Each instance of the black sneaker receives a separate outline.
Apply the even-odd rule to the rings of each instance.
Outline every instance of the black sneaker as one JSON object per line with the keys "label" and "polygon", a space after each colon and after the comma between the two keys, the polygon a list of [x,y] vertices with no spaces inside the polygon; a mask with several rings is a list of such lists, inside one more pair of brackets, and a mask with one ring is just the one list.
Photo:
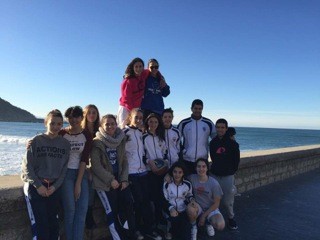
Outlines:
{"label": "black sneaker", "polygon": [[234,230],[238,229],[238,226],[235,220],[233,219],[228,219],[228,228]]}

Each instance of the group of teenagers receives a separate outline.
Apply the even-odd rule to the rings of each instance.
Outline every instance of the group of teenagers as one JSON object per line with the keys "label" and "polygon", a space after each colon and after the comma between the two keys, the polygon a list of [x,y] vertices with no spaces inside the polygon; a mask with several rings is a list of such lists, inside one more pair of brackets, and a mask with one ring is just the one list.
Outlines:
{"label": "group of teenagers", "polygon": [[[92,208],[96,195],[104,207],[110,232],[113,239],[162,239],[159,227],[165,226],[165,239],[197,239],[198,227],[204,227],[209,236],[214,236],[216,230],[223,230],[226,223],[219,209],[220,201],[225,207],[227,218],[227,224],[230,229],[238,229],[234,219],[233,204],[236,191],[234,184],[234,175],[238,168],[240,157],[239,144],[234,140],[235,130],[228,127],[228,122],[224,119],[218,119],[215,124],[210,120],[202,116],[203,102],[196,98],[191,105],[192,116],[183,120],[175,128],[172,124],[174,115],[171,108],[164,108],[163,97],[170,95],[170,88],[159,70],[159,63],[155,58],[148,61],[148,69],[144,69],[143,59],[135,58],[128,64],[121,87],[121,95],[118,115],[108,114],[101,117],[97,107],[91,103],[83,109],[79,106],[69,107],[63,115],[59,110],[51,110],[45,119],[46,132],[36,136],[29,142],[26,155],[23,160],[21,177],[24,182],[24,191],[30,217],[34,239],[59,239],[59,224],[58,215],[61,203],[63,208],[64,232],[67,240],[75,240],[84,239],[84,229],[93,223]],[[69,124],[63,129],[64,118]],[[211,159],[210,165],[208,159],[209,154]]]}

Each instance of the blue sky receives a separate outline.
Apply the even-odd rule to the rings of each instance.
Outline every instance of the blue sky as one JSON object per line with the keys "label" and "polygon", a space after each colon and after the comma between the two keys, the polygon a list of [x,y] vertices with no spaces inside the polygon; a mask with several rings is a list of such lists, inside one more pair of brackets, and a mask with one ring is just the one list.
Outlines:
{"label": "blue sky", "polygon": [[117,113],[121,82],[126,66],[135,57],[140,57],[146,61],[151,58],[156,58],[160,63],[160,69],[171,89],[171,93],[165,100],[165,106],[175,109],[175,123],[190,115],[190,105],[193,99],[200,98],[205,102],[203,115],[215,121],[222,117],[227,119],[232,126],[320,129],[320,1],[281,0],[239,1],[203,0],[199,1],[143,0],[68,1],[28,1],[2,0],[0,4],[0,97],[19,107],[27,110],[37,116],[42,117],[54,107],[63,111],[70,106],[77,105],[84,106],[90,103],[96,104],[102,114]]}

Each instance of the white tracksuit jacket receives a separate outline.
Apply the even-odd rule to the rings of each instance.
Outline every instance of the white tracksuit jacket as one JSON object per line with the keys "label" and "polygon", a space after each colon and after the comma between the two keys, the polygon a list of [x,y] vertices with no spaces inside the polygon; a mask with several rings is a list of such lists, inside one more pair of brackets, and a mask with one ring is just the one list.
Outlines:
{"label": "white tracksuit jacket", "polygon": [[146,172],[147,170],[145,163],[143,161],[144,152],[144,148],[142,138],[142,132],[138,128],[126,126],[123,130],[127,138],[125,149],[126,149],[126,155],[128,160],[129,170],[129,174],[134,174]]}
{"label": "white tracksuit jacket", "polygon": [[[165,142],[166,141],[160,140],[158,136],[155,136],[148,132],[147,132],[142,136],[145,153],[145,163],[147,164],[148,162],[149,160],[162,159],[166,160],[167,158],[167,148]],[[147,169],[150,170],[150,167],[147,165]]]}
{"label": "white tracksuit jacket", "polygon": [[169,163],[169,167],[171,167],[173,163],[174,163],[179,160],[180,146],[180,131],[176,128],[172,126],[170,128],[166,129],[165,130],[165,140],[168,153],[167,154],[168,159]]}
{"label": "white tracksuit jacket", "polygon": [[183,120],[179,123],[178,128],[181,133],[182,137],[183,155],[183,159],[187,161],[194,162],[199,158],[209,159],[208,158],[209,137],[213,138],[215,135],[215,127],[212,121],[208,118],[202,117],[198,120],[196,120],[190,117]]}
{"label": "white tracksuit jacket", "polygon": [[170,212],[171,209],[174,208],[179,212],[182,212],[186,210],[186,205],[187,207],[188,202],[190,202],[193,197],[192,191],[192,187],[191,183],[187,180],[183,180],[181,184],[180,185],[176,185],[173,181],[170,183],[165,182],[163,186],[163,193],[166,200],[167,200],[165,208]]}

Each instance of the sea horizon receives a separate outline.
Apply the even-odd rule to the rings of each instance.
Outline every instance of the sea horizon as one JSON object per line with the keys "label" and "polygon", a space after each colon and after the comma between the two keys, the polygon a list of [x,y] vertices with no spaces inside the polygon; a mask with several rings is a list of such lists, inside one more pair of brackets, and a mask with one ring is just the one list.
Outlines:
{"label": "sea horizon", "polygon": [[[236,128],[236,140],[239,144],[241,152],[245,152],[265,150],[276,149],[290,147],[313,145],[320,144],[320,130],[314,129],[302,129],[282,128],[260,127],[243,127],[231,126]],[[26,151],[26,142],[33,137],[46,131],[43,123],[35,122],[0,122],[0,175],[10,175],[19,173],[22,159]],[[68,126],[64,123],[64,127]]]}
{"label": "sea horizon", "polygon": [[[303,128],[287,127],[273,127],[257,126],[251,127],[253,126],[242,126],[244,125],[239,126],[233,125],[229,125],[229,127],[240,128],[252,128],[269,129],[275,129],[292,130],[311,130],[320,131],[320,128]],[[6,123],[27,123],[44,124],[41,122],[26,122],[8,121],[1,121],[0,119],[0,124],[1,122]],[[177,122],[173,123],[173,126],[176,126],[180,123],[175,123]],[[66,121],[62,122],[65,124],[68,124],[68,122]],[[39,118],[37,119],[42,119],[44,122],[44,118]]]}

